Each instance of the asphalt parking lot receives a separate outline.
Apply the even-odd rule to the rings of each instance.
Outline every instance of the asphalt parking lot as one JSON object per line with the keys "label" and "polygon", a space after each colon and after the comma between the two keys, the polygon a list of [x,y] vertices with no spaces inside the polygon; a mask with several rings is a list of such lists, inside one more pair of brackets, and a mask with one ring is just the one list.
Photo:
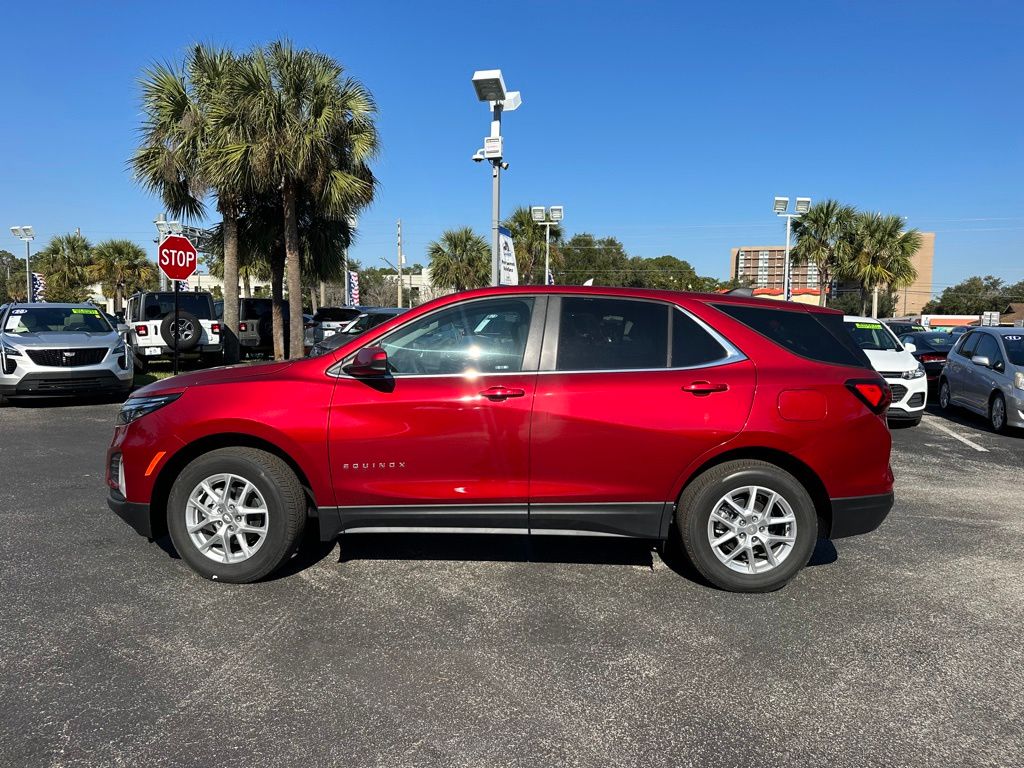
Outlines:
{"label": "asphalt parking lot", "polygon": [[1024,568],[1022,555],[1024,436],[994,436],[980,420],[928,414],[921,426],[894,432],[897,504],[889,520],[873,535],[818,546],[811,565],[788,588],[770,595],[732,595],[705,586],[671,553],[663,559],[639,543],[578,540],[531,544],[466,537],[351,537],[331,547],[311,548],[275,579],[249,587],[210,583],[193,575],[164,542],[148,543],[107,510],[101,470],[116,404],[69,407],[8,407],[0,410],[0,766],[539,766],[1016,765],[1024,752]]}

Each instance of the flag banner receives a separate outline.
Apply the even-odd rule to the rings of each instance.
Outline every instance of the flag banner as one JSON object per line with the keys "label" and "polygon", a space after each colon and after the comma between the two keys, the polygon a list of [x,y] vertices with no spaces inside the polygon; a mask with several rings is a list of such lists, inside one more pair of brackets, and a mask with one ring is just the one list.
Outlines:
{"label": "flag banner", "polygon": [[348,271],[348,278],[349,306],[358,306],[360,302],[359,279],[358,271]]}
{"label": "flag banner", "polygon": [[499,226],[499,285],[519,285],[519,280],[512,236],[510,230]]}
{"label": "flag banner", "polygon": [[45,295],[46,281],[45,276],[41,273],[33,272],[31,282],[31,296],[28,297],[28,302],[41,302],[45,301]]}
{"label": "flag banner", "polygon": [[[181,292],[186,292],[190,291],[189,281],[187,279],[178,281],[177,280],[178,286],[178,290]],[[173,284],[172,289],[173,291]]]}
{"label": "flag banner", "polygon": [[546,279],[546,285],[555,285],[555,281],[553,273],[548,269]]}

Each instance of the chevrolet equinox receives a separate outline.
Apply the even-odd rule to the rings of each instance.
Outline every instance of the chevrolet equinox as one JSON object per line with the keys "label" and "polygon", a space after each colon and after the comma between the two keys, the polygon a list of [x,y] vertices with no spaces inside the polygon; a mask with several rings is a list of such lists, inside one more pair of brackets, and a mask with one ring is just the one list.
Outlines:
{"label": "chevrolet equinox", "polygon": [[135,392],[119,413],[106,464],[110,507],[146,538],[168,534],[184,561],[205,578],[248,583],[269,575],[294,553],[306,525],[315,525],[323,541],[361,532],[426,532],[631,537],[663,542],[677,536],[693,565],[715,586],[734,591],[769,591],[785,585],[808,561],[819,537],[841,538],[877,529],[893,505],[890,438],[884,419],[891,392],[843,327],[843,315],[832,310],[737,296],[607,288],[521,286],[471,291],[426,303],[353,339],[340,337],[307,359],[189,373],[151,384]]}

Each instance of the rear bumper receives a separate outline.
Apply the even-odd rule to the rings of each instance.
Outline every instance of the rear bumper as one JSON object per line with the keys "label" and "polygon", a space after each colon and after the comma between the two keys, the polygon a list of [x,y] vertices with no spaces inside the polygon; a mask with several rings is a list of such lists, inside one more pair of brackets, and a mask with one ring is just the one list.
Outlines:
{"label": "rear bumper", "polygon": [[107,503],[109,508],[113,511],[134,529],[138,533],[147,538],[153,538],[152,525],[150,515],[150,509],[148,504],[131,502],[127,501],[117,489],[110,489],[108,494]]}
{"label": "rear bumper", "polygon": [[831,499],[832,513],[832,520],[829,538],[838,539],[868,533],[878,528],[887,517],[894,503],[894,493],[867,496]]}

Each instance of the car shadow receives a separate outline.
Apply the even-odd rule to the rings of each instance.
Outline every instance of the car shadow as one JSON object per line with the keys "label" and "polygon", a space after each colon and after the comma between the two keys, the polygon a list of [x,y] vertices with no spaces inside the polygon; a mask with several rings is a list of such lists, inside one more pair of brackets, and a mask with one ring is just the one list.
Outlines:
{"label": "car shadow", "polygon": [[23,398],[15,397],[5,400],[3,408],[17,408],[26,410],[56,408],[54,407],[69,408],[102,405],[120,404],[125,401],[128,395],[114,394],[107,395],[38,397],[27,397]]}

